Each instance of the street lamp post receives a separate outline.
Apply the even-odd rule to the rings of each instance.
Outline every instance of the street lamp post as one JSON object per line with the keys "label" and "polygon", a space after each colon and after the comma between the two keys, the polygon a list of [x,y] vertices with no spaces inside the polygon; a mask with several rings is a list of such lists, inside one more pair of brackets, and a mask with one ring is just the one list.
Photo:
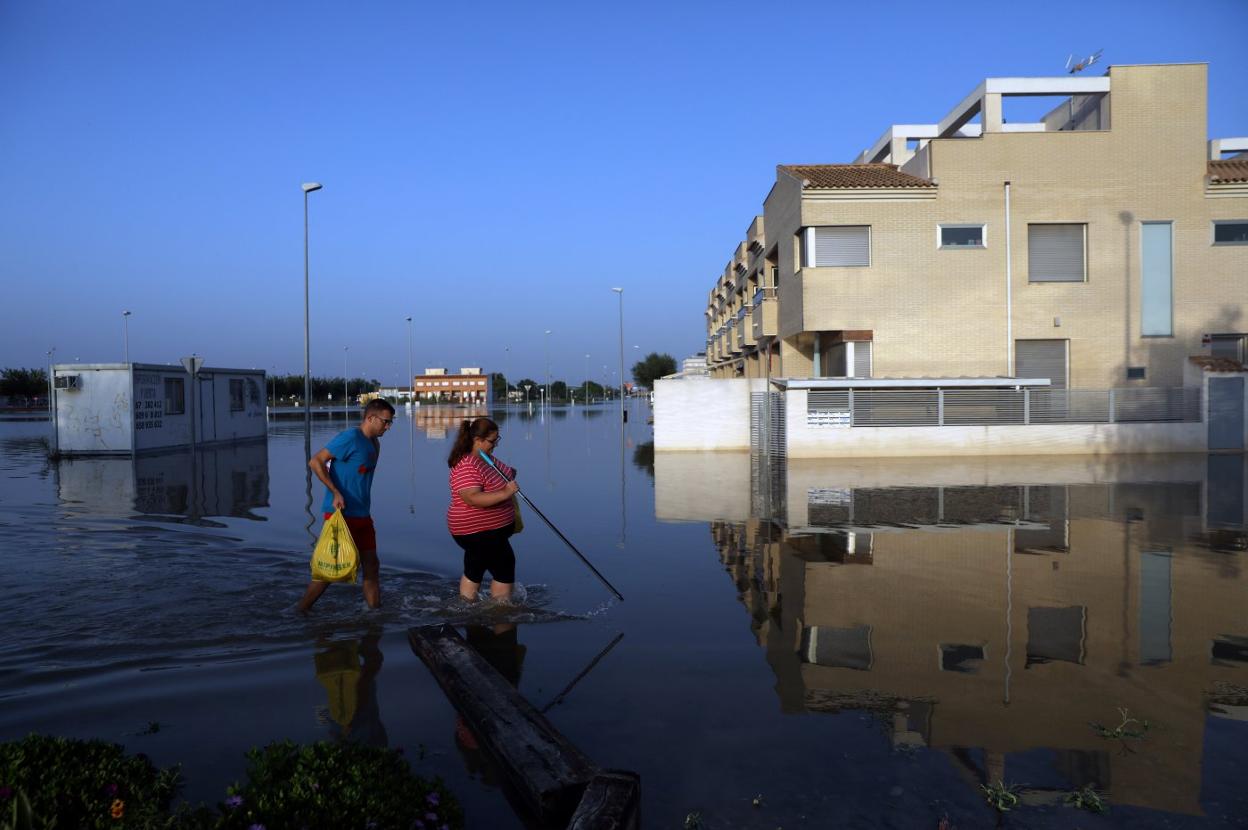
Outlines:
{"label": "street lamp post", "polygon": [[349,417],[349,407],[348,403],[349,395],[349,379],[347,358],[349,347],[344,345],[344,395],[343,399],[344,407],[344,425]]}
{"label": "street lamp post", "polygon": [[407,380],[409,387],[409,394],[407,400],[407,405],[410,409],[413,403],[414,391],[414,379],[412,367],[412,316],[406,316],[407,328],[408,366]]}
{"label": "street lamp post", "polygon": [[504,371],[503,375],[504,383],[504,409],[507,409],[509,404],[509,383],[507,378],[509,371],[509,346],[505,346],[504,349],[505,354],[504,361]]}
{"label": "street lamp post", "polygon": [[620,402],[621,420],[625,419],[623,388],[624,366],[624,334],[623,311],[623,287],[613,287],[611,291],[616,292],[619,300],[619,370],[620,394]]}
{"label": "street lamp post", "polygon": [[131,311],[125,309],[122,313],[123,319],[123,336],[124,362],[129,365],[128,338],[128,319],[131,315]]}
{"label": "street lamp post", "polygon": [[585,403],[588,404],[589,400],[588,391],[589,369],[589,364],[590,354],[586,353],[585,358],[586,362],[585,367],[585,382],[584,380],[585,388]]}
{"label": "street lamp post", "polygon": [[310,376],[309,302],[309,243],[308,220],[308,195],[312,192],[319,190],[323,187],[320,183],[302,183],[301,188],[304,195],[305,240],[304,253],[305,266],[304,285],[304,392],[305,426],[305,452],[310,456],[311,413],[310,406],[311,395]]}

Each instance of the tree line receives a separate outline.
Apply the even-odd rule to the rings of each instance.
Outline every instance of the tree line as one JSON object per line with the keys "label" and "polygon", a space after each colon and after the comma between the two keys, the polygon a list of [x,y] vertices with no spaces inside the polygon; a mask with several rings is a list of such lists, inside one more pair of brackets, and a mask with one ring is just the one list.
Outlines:
{"label": "tree line", "polygon": [[[12,402],[29,403],[46,400],[48,385],[48,372],[41,368],[4,368],[0,373],[0,394]],[[341,400],[345,382],[348,398],[353,399],[363,394],[377,391],[382,386],[378,380],[359,377],[347,379],[340,377],[314,377],[310,379],[312,402]],[[619,397],[619,389],[590,380],[575,385],[561,379],[550,382],[549,394],[553,402],[584,401],[587,395],[591,401]],[[652,388],[655,380],[676,371],[676,361],[669,355],[652,352],[632,366],[633,381],[640,386]],[[530,378],[522,378],[511,384],[501,373],[492,373],[491,380],[495,400],[522,399],[527,395],[529,400],[540,402],[544,385]],[[299,374],[268,375],[266,395],[271,402],[291,404],[302,401],[304,390],[303,376]]]}

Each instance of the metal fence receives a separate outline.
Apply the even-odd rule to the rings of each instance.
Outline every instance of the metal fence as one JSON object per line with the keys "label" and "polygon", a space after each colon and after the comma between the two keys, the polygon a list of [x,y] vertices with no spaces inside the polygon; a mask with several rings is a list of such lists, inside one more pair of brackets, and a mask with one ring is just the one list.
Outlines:
{"label": "metal fence", "polygon": [[808,393],[808,425],[817,426],[885,427],[1169,422],[1197,422],[1201,420],[1201,389],[1180,387],[1176,388],[1125,388],[1102,390],[1085,390],[989,388],[854,389],[812,390]]}

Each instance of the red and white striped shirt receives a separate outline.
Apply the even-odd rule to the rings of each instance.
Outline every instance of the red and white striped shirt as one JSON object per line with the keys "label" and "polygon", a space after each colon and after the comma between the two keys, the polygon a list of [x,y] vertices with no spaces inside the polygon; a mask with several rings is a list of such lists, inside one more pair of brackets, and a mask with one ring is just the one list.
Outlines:
{"label": "red and white striped shirt", "polygon": [[[475,487],[486,493],[497,491],[506,486],[506,480],[475,454],[467,454],[450,470],[449,479],[451,499],[447,514],[447,523],[451,534],[457,536],[466,535],[504,527],[513,524],[515,520],[514,500],[508,499],[492,507],[485,508],[475,507],[464,502],[458,492]],[[509,479],[515,476],[514,469],[494,458],[494,462]]]}

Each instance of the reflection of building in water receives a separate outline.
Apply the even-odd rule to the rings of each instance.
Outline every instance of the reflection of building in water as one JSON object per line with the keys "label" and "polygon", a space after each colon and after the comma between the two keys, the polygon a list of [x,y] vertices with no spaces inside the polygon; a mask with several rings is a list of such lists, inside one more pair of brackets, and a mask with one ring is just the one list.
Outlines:
{"label": "reflection of building in water", "polygon": [[[1243,675],[1248,666],[1248,581],[1240,554],[1214,542],[1243,537],[1244,458],[1231,464],[1170,462],[1196,478],[1185,483],[1093,482],[1105,468],[1070,475],[1083,483],[889,487],[887,470],[851,471],[848,477],[872,486],[833,487],[842,470],[825,466],[822,478],[805,470],[799,494],[790,472],[788,510],[800,507],[801,528],[758,517],[711,524],[712,534],[778,679],[777,690],[785,711],[873,710],[889,725],[895,744],[947,750],[972,780],[1028,781],[1031,798],[1089,783],[1106,788],[1113,802],[1192,814],[1201,813],[1202,764],[1207,717],[1241,717],[1247,700]],[[1131,753],[1097,735],[1088,723],[1119,724],[1118,706],[1153,724],[1147,738]],[[924,480],[921,470],[893,481]],[[1029,474],[1007,466],[1000,475]]]}
{"label": "reflection of building in water", "polygon": [[229,516],[253,518],[252,509],[268,506],[269,490],[267,441],[255,441],[151,455],[140,455],[134,458],[102,457],[65,458],[57,462],[58,493],[62,501],[72,502],[90,511],[114,514],[133,510],[146,514],[199,516]]}
{"label": "reflection of building in water", "polygon": [[488,417],[490,413],[487,407],[449,406],[444,407],[432,406],[424,406],[414,411],[413,417],[415,427],[425,433],[428,439],[444,439],[448,433],[453,435],[457,432],[462,421],[466,419],[470,420],[479,417]]}

